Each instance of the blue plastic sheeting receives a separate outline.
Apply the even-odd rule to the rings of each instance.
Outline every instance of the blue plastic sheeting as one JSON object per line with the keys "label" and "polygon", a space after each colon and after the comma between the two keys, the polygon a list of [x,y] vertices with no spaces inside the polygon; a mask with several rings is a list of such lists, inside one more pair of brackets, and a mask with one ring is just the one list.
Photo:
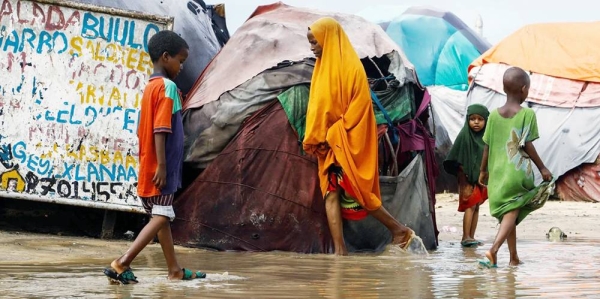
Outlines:
{"label": "blue plastic sheeting", "polygon": [[445,86],[455,90],[466,90],[468,86],[468,65],[488,49],[490,45],[452,13],[439,11],[427,8],[410,8],[401,15],[391,21],[387,27],[387,34],[402,48],[410,62],[414,65],[420,82],[426,86]]}

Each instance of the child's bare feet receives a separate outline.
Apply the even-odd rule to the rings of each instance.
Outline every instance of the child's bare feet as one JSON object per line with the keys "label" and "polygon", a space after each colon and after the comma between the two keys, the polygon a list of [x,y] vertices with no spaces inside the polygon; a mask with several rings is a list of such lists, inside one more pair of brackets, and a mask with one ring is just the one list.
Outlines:
{"label": "child's bare feet", "polygon": [[485,254],[486,258],[489,260],[492,265],[496,265],[497,263],[497,252],[492,253],[491,249],[490,251],[489,249]]}
{"label": "child's bare feet", "polygon": [[516,258],[511,258],[510,262],[509,263],[510,266],[517,266],[521,264],[522,264],[522,263],[518,257]]}
{"label": "child's bare feet", "polygon": [[461,240],[461,242],[467,241],[468,242],[473,241],[477,241],[473,238],[468,236],[465,237],[464,235]]}
{"label": "child's bare feet", "polygon": [[119,274],[123,273],[123,272],[129,268],[129,266],[125,266],[118,260],[120,259],[115,259],[117,260],[112,261],[110,265],[112,269],[113,269]]}
{"label": "child's bare feet", "polygon": [[347,256],[348,254],[347,248],[343,242],[343,240],[342,239],[342,243],[336,244],[334,246],[334,254],[338,256]]}
{"label": "child's bare feet", "polygon": [[[181,269],[179,271],[171,272],[168,275],[168,279],[171,280],[182,280],[184,275],[184,271]],[[193,275],[193,278],[195,278],[195,272]]]}
{"label": "child's bare feet", "polygon": [[496,257],[497,252],[492,253],[491,249],[490,251],[486,251],[485,255],[487,259],[488,260],[478,260],[480,266],[482,266],[488,268],[488,269],[497,268],[497,255]]}
{"label": "child's bare feet", "polygon": [[198,271],[194,272],[183,268],[176,271],[170,272],[168,275],[168,279],[171,280],[191,280],[199,278],[206,278],[206,274],[202,272]]}
{"label": "child's bare feet", "polygon": [[123,265],[118,259],[111,262],[110,268],[105,268],[103,272],[108,278],[111,284],[133,284],[138,283],[137,278],[134,274],[129,266]]}

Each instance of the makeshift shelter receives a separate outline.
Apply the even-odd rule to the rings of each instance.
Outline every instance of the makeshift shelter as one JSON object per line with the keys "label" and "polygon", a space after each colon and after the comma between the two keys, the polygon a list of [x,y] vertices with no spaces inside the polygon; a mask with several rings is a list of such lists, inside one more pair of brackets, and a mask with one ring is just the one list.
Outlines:
{"label": "makeshift shelter", "polygon": [[451,12],[425,7],[411,7],[401,15],[391,21],[387,27],[386,32],[401,48],[415,67],[420,82],[425,86],[444,86],[456,90],[466,90],[468,86],[467,70],[470,63],[482,53],[489,49],[490,45],[461,20]]}
{"label": "makeshift shelter", "polygon": [[[429,105],[429,98],[425,98],[412,69],[400,50],[379,27],[355,16],[315,11],[278,3],[258,8],[252,16],[236,33],[206,69],[184,103],[185,150],[186,168],[204,170],[174,202],[178,218],[173,225],[174,239],[179,245],[205,247],[221,250],[243,250],[260,251],[279,250],[312,253],[332,252],[332,245],[324,209],[323,196],[319,188],[316,161],[302,152],[301,148],[309,86],[314,63],[306,35],[308,26],[320,17],[332,16],[341,23],[362,60],[372,85],[390,119],[389,123],[380,108],[375,109],[377,122],[381,125],[381,144],[385,143],[386,126],[398,127],[399,137],[407,140],[392,148],[381,146],[381,167],[383,176],[390,172],[394,178],[382,178],[382,184],[389,184],[383,203],[397,219],[409,224],[424,240],[429,249],[437,246],[432,186],[431,159],[424,152],[431,153],[433,139],[417,119]],[[352,251],[380,251],[391,237],[381,224],[369,218],[363,221],[345,223],[346,239]]]}
{"label": "makeshift shelter", "polygon": [[[409,60],[414,64],[419,80],[427,89],[431,96],[433,117],[431,122],[436,138],[436,154],[437,164],[441,166],[452,145],[464,123],[464,114],[466,110],[466,92],[468,85],[468,68],[469,64],[492,46],[451,12],[428,7],[382,6],[373,6],[357,14],[365,17],[371,21],[378,23],[406,54]],[[437,191],[457,191],[456,178],[442,171],[436,182]]]}
{"label": "makeshift shelter", "polygon": [[[503,73],[511,66],[516,66],[530,72],[531,84],[528,100],[523,104],[536,110],[540,138],[534,143],[540,156],[556,178],[560,177],[557,184],[558,197],[563,200],[600,201],[600,180],[598,174],[598,158],[600,151],[600,72],[596,64],[600,59],[595,46],[600,42],[600,22],[593,23],[559,23],[528,25],[503,40],[480,57],[471,65],[470,76],[472,83],[467,99],[467,103],[480,103],[494,109],[504,104],[506,100],[503,90],[502,79]],[[536,182],[542,181],[539,172],[535,168]]]}
{"label": "makeshift shelter", "polygon": [[[174,26],[173,30],[182,36],[190,46],[189,56],[185,63],[185,66],[175,81],[183,94],[187,94],[199,75],[221,48],[221,44],[225,42],[229,35],[225,26],[224,5],[208,6],[201,0],[186,1],[166,0],[146,0],[142,1],[120,0],[73,0],[76,2],[86,3],[135,11],[159,15],[175,17]],[[217,12],[218,11],[222,12],[222,16]],[[213,19],[214,14],[218,16]]]}
{"label": "makeshift shelter", "polygon": [[[309,82],[310,76],[302,78],[297,76],[273,79],[267,79],[268,75],[260,73],[285,61],[296,62],[313,56],[306,38],[306,32],[309,25],[320,17],[332,16],[340,21],[360,57],[377,59],[383,57],[388,65],[384,71],[394,74],[401,86],[418,82],[412,66],[398,47],[377,27],[356,16],[322,12],[291,7],[279,2],[271,5],[260,6],[238,30],[238,36],[234,36],[203,72],[184,102],[186,124],[186,164],[196,168],[204,168],[211,162],[215,155],[221,152],[237,131],[243,119],[259,109],[281,92],[291,86]],[[249,86],[249,80],[260,74],[265,77],[263,82],[252,82],[253,86]],[[367,66],[371,72],[378,72],[373,66]],[[278,88],[271,87],[272,84],[284,84]],[[267,97],[261,92],[268,92],[271,96]]]}

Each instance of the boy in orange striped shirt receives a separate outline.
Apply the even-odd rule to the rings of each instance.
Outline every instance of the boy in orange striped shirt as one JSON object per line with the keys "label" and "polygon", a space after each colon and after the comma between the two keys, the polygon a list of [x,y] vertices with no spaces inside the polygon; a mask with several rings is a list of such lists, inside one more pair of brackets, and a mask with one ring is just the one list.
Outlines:
{"label": "boy in orange striped shirt", "polygon": [[181,187],[181,181],[183,158],[183,127],[181,113],[182,105],[180,95],[176,85],[172,80],[178,75],[189,53],[189,46],[180,36],[171,31],[162,31],[155,34],[148,43],[148,50],[154,66],[154,72],[145,88],[142,100],[138,132],[140,165],[137,191],[146,212],[151,215],[151,220],[142,230],[128,251],[123,256],[111,262],[111,267],[104,270],[104,274],[112,281],[124,284],[138,283],[129,265],[157,234],[166,260],[168,271],[168,279],[175,280],[181,279],[186,280],[198,278],[205,278],[206,274],[199,271],[195,272],[180,267],[176,259],[170,225],[175,216],[172,204],[175,192]]}

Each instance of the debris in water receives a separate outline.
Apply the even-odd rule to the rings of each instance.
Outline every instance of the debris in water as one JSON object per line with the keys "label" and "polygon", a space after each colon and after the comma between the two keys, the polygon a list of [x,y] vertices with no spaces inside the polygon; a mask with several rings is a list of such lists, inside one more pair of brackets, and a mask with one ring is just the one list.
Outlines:
{"label": "debris in water", "polygon": [[407,247],[406,251],[413,254],[422,255],[428,255],[428,252],[421,238],[415,234],[414,234],[410,242]]}
{"label": "debris in water", "polygon": [[128,231],[124,233],[125,238],[129,240],[133,240],[135,235],[133,231],[128,230]]}
{"label": "debris in water", "polygon": [[560,228],[556,227],[552,227],[546,235],[547,239],[548,239],[551,241],[559,241],[563,240],[568,237],[567,236]]}

